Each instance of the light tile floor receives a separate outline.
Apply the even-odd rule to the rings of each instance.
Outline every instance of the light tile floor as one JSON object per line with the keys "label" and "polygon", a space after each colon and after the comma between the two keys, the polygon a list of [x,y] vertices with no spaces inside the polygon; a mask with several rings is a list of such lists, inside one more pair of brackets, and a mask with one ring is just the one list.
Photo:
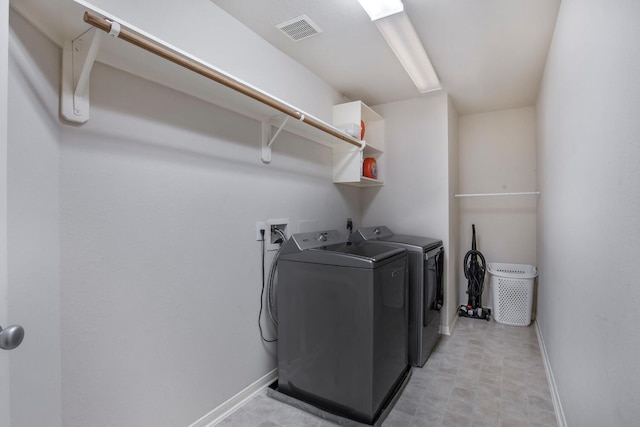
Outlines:
{"label": "light tile floor", "polygon": [[[442,337],[431,356],[423,368],[414,368],[411,379],[382,427],[490,427],[553,427],[557,426],[549,388],[534,326],[524,327],[512,327],[477,319],[459,318],[452,335]],[[303,427],[328,427],[336,425],[269,397],[265,390],[217,425],[225,427]]]}

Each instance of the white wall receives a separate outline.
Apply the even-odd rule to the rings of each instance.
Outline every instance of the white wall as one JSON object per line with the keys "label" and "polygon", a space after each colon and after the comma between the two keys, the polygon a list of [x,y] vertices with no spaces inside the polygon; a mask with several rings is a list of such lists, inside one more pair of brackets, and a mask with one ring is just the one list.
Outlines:
{"label": "white wall", "polygon": [[59,426],[61,422],[60,367],[60,306],[59,255],[58,163],[59,155],[58,91],[60,62],[58,49],[40,34],[27,25],[19,16],[12,12],[10,16],[10,43],[8,100],[10,105],[8,117],[8,212],[7,221],[8,274],[11,322],[21,324],[25,329],[25,338],[22,345],[11,352],[11,425],[15,427],[39,425]]}
{"label": "white wall", "polygon": [[460,266],[461,261],[458,256],[459,251],[460,233],[459,227],[460,217],[460,213],[459,206],[453,195],[458,192],[459,184],[459,157],[460,153],[459,138],[459,117],[451,98],[448,96],[448,172],[448,194],[449,198],[448,202],[449,216],[449,242],[448,269],[447,273],[449,286],[445,290],[446,309],[444,311],[445,318],[448,319],[446,328],[444,332],[451,333],[457,311],[459,292],[456,285],[458,283],[461,269]]}
{"label": "white wall", "polygon": [[640,161],[640,49],[639,2],[632,0],[608,2],[589,0],[563,0],[538,102],[538,180],[542,195],[538,211],[538,259],[540,267],[538,319],[568,426],[637,425],[640,414],[637,398],[640,393],[640,337],[638,333],[640,294],[638,283],[637,265],[640,252],[640,190],[638,173]]}
{"label": "white wall", "polygon": [[[9,318],[8,309],[7,244],[7,140],[7,114],[8,96],[7,92],[8,84],[8,16],[9,12],[8,3],[0,5],[0,325],[6,327]],[[5,386],[0,387],[0,426],[10,426],[10,401],[9,352],[0,352],[0,383]]]}
{"label": "white wall", "polygon": [[[534,106],[479,114],[461,116],[459,120],[460,140],[459,164],[460,182],[459,193],[491,193],[536,191],[536,123]],[[536,265],[536,216],[537,196],[501,196],[497,197],[469,197],[456,199],[460,210],[460,245],[458,254],[461,270],[465,254],[471,249],[473,223],[476,227],[476,237],[477,247],[485,257],[486,262],[500,262]],[[460,273],[458,289],[461,304],[467,304],[467,279]],[[483,306],[493,306],[489,293],[489,274],[487,273]]]}
{"label": "white wall", "polygon": [[[21,145],[16,137],[9,190],[15,202],[10,214],[17,227],[13,232],[11,257],[16,279],[28,279],[29,298],[19,294],[18,302],[36,307],[24,346],[31,337],[51,333],[45,342],[61,337],[57,348],[41,345],[33,378],[45,373],[45,392],[57,370],[51,366],[60,350],[62,425],[189,425],[276,367],[273,346],[262,344],[257,326],[260,292],[260,245],[255,236],[255,221],[288,216],[295,233],[300,220],[318,219],[320,228],[345,230],[347,216],[361,221],[359,189],[332,184],[330,149],[283,132],[275,144],[271,165],[260,162],[260,123],[98,63],[91,75],[91,120],[83,126],[61,124],[59,159],[54,149],[60,125],[57,121],[57,93],[59,50],[20,19],[11,17],[21,52],[35,60],[31,68],[14,70],[12,123],[32,139]],[[277,53],[270,64],[307,82],[311,74]],[[324,95],[327,111],[338,95],[316,78],[309,90]],[[33,418],[52,415],[56,426],[60,405],[57,410],[44,406]],[[36,236],[44,239],[30,259],[25,252]],[[44,326],[40,321],[54,316],[59,302],[61,315]],[[254,49],[270,49],[253,34]],[[56,268],[60,268],[60,284],[55,283]],[[50,264],[60,255],[60,266]],[[42,250],[52,249],[43,260]],[[49,247],[53,238],[60,246]],[[34,400],[24,399],[24,408]],[[56,406],[56,394],[49,405]]]}
{"label": "white wall", "polygon": [[[445,271],[449,271],[450,260],[449,219],[449,196],[448,97],[445,92],[427,97],[380,105],[372,108],[385,118],[385,150],[381,164],[390,171],[381,172],[385,178],[385,186],[365,189],[362,193],[363,213],[362,225],[367,226],[384,224],[397,233],[427,236],[442,239],[445,247]],[[448,327],[445,314],[442,327]],[[445,283],[449,283],[448,274],[445,278]]]}
{"label": "white wall", "polygon": [[358,189],[334,186],[331,181],[331,151],[325,147],[284,135],[276,144],[271,165],[262,164],[259,157],[259,123],[100,65],[92,74],[92,120],[82,128],[65,128],[61,165],[62,243],[62,293],[64,424],[80,425],[128,425],[184,425],[194,421],[275,367],[274,346],[261,343],[256,322],[260,295],[260,245],[255,239],[255,221],[273,218],[289,217],[295,233],[299,219],[317,219],[321,229],[344,229],[347,217],[359,217]]}

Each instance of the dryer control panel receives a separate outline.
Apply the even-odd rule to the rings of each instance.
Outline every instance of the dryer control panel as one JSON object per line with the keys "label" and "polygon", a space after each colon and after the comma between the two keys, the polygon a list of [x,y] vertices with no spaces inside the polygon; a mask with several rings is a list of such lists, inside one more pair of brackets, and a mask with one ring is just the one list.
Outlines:
{"label": "dryer control panel", "polygon": [[352,236],[352,241],[373,240],[388,238],[392,236],[393,234],[389,228],[385,226],[376,226],[372,227],[366,227],[360,228],[353,234],[357,234],[356,236]]}

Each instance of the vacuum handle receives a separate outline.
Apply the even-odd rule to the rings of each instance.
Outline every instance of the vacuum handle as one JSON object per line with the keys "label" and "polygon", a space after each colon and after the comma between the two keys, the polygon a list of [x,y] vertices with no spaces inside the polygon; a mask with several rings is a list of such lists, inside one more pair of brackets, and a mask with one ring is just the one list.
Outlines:
{"label": "vacuum handle", "polygon": [[472,250],[476,250],[476,239],[475,224],[472,224]]}

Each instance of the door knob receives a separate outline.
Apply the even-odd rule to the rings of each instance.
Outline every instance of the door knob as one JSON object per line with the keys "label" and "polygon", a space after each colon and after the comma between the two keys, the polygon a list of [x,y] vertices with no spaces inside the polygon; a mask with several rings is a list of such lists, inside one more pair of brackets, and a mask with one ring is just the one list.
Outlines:
{"label": "door knob", "polygon": [[13,325],[3,329],[0,326],[0,349],[7,350],[11,350],[19,346],[23,340],[24,336],[24,330],[22,326],[18,325]]}

